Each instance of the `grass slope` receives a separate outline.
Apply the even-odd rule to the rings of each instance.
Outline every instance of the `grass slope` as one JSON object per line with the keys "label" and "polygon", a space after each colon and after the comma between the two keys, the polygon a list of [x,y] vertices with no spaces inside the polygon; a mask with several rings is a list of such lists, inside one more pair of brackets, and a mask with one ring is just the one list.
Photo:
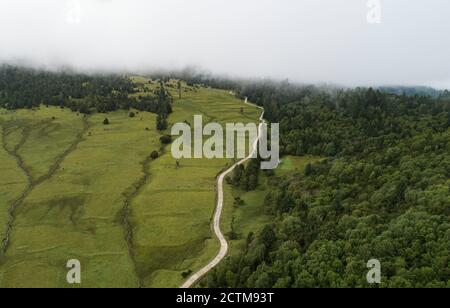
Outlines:
{"label": "grass slope", "polygon": [[[83,135],[80,141],[65,158],[49,178],[35,187],[16,212],[10,246],[6,254],[2,257],[0,269],[0,286],[31,286],[56,287],[67,286],[65,279],[67,271],[65,265],[68,260],[73,258],[80,259],[82,266],[83,287],[129,287],[138,286],[134,268],[125,239],[125,229],[123,207],[129,191],[134,189],[133,185],[142,175],[142,162],[146,160],[150,150],[159,148],[159,133],[146,131],[144,127],[153,127],[155,123],[155,115],[147,113],[131,119],[126,112],[116,112],[108,115],[111,125],[103,126],[104,115],[95,115],[88,119],[88,129]],[[72,139],[75,134],[67,132],[67,136],[58,134],[62,138]],[[40,152],[34,152],[39,157]],[[51,143],[55,142],[56,136]]]}
{"label": "grass slope", "polygon": [[[150,173],[152,178],[132,204],[132,224],[136,226],[134,241],[139,275],[145,287],[179,287],[184,280],[181,274],[190,270],[194,272],[202,267],[215,256],[220,246],[212,234],[210,226],[216,198],[216,175],[231,162],[225,159],[183,159],[179,161],[181,166],[177,168],[175,160],[170,153],[166,153],[158,160],[151,164]],[[182,99],[178,99],[177,92],[172,92],[175,99],[174,112],[169,119],[170,123],[185,122],[193,123],[193,115],[203,115],[204,125],[211,121],[220,123],[233,122],[256,122],[259,116],[259,110],[245,105],[225,91],[202,88],[194,91],[183,92]],[[241,106],[245,111],[241,114]]]}
{"label": "grass slope", "polygon": [[[15,158],[10,156],[7,150],[4,149],[5,142],[4,140],[2,146],[0,149],[0,175],[1,173],[0,182],[0,239],[5,238],[7,226],[9,219],[8,212],[13,201],[20,196],[21,192],[25,190],[27,184],[26,175],[17,168],[17,167]],[[7,139],[6,130],[0,127],[0,132],[3,140]]]}
{"label": "grass slope", "polygon": [[[215,204],[216,175],[230,162],[224,159],[212,160],[180,160],[181,168],[177,167],[169,148],[162,150],[159,141],[160,133],[155,130],[156,115],[144,112],[137,113],[133,119],[123,110],[106,115],[95,114],[86,118],[66,110],[50,107],[42,107],[37,110],[0,111],[3,146],[0,150],[0,212],[0,230],[3,238],[10,220],[8,249],[0,255],[0,287],[66,287],[67,261],[74,258],[82,262],[82,287],[178,287],[183,281],[182,273],[190,270],[194,271],[205,265],[218,251],[218,243],[211,233],[210,223]],[[183,86],[182,99],[178,98],[176,83],[172,82],[171,90],[175,99],[174,112],[169,119],[170,123],[187,121],[193,123],[193,115],[202,114],[206,122],[256,122],[259,115],[258,109],[244,105],[226,91]],[[141,78],[145,84],[142,94],[150,94],[157,84]],[[148,158],[152,150],[161,150],[162,156],[154,162]],[[8,209],[22,195],[13,212],[13,221],[8,219]],[[110,125],[103,125],[104,116],[109,117]]]}

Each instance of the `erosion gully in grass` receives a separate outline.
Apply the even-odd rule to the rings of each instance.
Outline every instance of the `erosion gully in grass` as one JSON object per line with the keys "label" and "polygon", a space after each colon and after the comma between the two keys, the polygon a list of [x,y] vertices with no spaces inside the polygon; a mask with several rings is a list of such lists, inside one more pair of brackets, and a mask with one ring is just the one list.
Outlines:
{"label": "erosion gully in grass", "polygon": [[[36,186],[50,178],[59,167],[59,165],[66,155],[70,153],[80,140],[82,133],[76,135],[74,140],[67,138],[60,140],[59,135],[65,136],[65,129],[72,133],[71,122],[63,123],[64,127],[62,129],[61,119],[57,120],[55,116],[47,117],[46,112],[39,112],[33,109],[31,113],[22,111],[14,112],[8,118],[8,113],[1,119],[2,123],[2,141],[4,150],[12,157],[16,160],[16,164],[19,170],[25,175],[27,184],[24,190],[10,204],[8,211],[8,219],[3,240],[3,252],[5,253],[8,247],[12,231],[16,210],[23,202]],[[8,135],[17,131],[20,132],[20,138],[12,145],[8,144]],[[32,168],[33,164],[31,157],[38,157],[41,174],[37,172]],[[83,121],[86,130],[86,120]],[[17,133],[14,139],[18,137]],[[52,136],[51,132],[55,132]]]}
{"label": "erosion gully in grass", "polygon": [[[83,134],[82,141],[67,156],[53,175],[39,185],[35,187],[16,212],[10,246],[6,253],[2,258],[0,268],[0,286],[28,286],[61,287],[67,286],[65,265],[70,258],[80,259],[83,268],[83,287],[134,287],[139,286],[134,267],[125,239],[124,220],[122,211],[128,190],[132,190],[133,183],[142,176],[142,162],[148,157],[150,149],[159,148],[159,133],[144,130],[155,123],[155,115],[147,113],[140,113],[138,118],[128,118],[128,112],[122,111],[107,115],[111,124],[103,125],[104,115],[96,114],[88,118],[89,130]],[[70,117],[77,118],[76,114],[70,113]],[[77,132],[69,135],[77,137]],[[80,125],[81,131],[83,126],[80,118]]]}
{"label": "erosion gully in grass", "polygon": [[[21,194],[27,188],[27,177],[17,166],[17,161],[15,157],[10,154],[11,151],[7,144],[8,136],[11,137],[6,127],[0,126],[0,131],[2,139],[2,145],[0,148],[0,175],[1,173],[0,182],[0,240],[5,238],[9,219],[9,212],[11,205]],[[15,145],[10,147],[15,148]]]}
{"label": "erosion gully in grass", "polygon": [[[79,259],[82,266],[82,287],[179,287],[183,281],[183,273],[198,270],[214,257],[219,247],[209,225],[214,211],[216,192],[216,175],[233,161],[222,159],[213,160],[203,159],[174,161],[169,149],[161,150],[160,135],[166,133],[156,131],[156,115],[138,111],[133,119],[126,110],[106,114],[96,114],[86,117],[58,108],[43,106],[36,110],[0,111],[3,145],[0,153],[2,170],[0,194],[1,215],[0,220],[2,230],[6,228],[8,221],[7,211],[12,202],[21,196],[31,182],[32,187],[14,211],[8,249],[0,257],[0,286],[11,287],[67,287],[65,265],[69,259]],[[228,122],[257,122],[260,110],[245,105],[226,91],[184,86],[181,99],[175,86],[169,88],[175,98],[174,111],[169,118],[170,123],[193,122],[194,115],[204,115],[204,122],[212,121],[224,124]],[[146,85],[141,95],[150,95],[157,83],[142,79]],[[162,154],[157,160],[150,160],[149,155],[155,149]],[[102,124],[105,117],[109,119],[109,125]],[[20,160],[10,153],[15,150]]]}

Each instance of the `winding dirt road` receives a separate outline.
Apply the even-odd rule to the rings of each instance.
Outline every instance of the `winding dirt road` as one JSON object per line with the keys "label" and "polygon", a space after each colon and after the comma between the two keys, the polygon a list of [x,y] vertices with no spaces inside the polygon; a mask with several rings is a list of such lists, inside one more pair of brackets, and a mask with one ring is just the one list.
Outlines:
{"label": "winding dirt road", "polygon": [[216,208],[214,216],[213,228],[216,236],[220,242],[220,250],[217,256],[207,265],[189,278],[180,288],[190,288],[211,270],[219,264],[227,255],[229,246],[220,228],[220,222],[223,209],[224,194],[223,183],[225,178],[238,166],[251,159],[257,150],[259,141],[261,137],[262,126],[265,122],[264,117],[265,110],[262,107],[249,103],[247,97],[245,100],[245,104],[256,107],[262,110],[262,113],[259,119],[260,123],[258,129],[258,138],[254,142],[252,151],[249,156],[238,162],[232,166],[218,177],[217,192],[218,195]]}

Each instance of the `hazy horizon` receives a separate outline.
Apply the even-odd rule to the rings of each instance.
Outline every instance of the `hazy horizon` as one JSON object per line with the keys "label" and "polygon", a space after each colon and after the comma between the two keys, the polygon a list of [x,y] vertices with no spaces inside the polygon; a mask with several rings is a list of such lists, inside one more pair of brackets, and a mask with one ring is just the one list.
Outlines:
{"label": "hazy horizon", "polygon": [[428,86],[440,89],[450,89],[450,42],[446,39],[450,26],[447,16],[450,11],[450,2],[443,0],[420,1],[416,0],[381,1],[380,23],[369,23],[367,17],[370,11],[367,0],[194,0],[132,0],[128,1],[112,0],[1,0],[0,5],[0,63],[5,63],[51,69],[66,67],[80,71],[127,72],[143,73],[158,70],[181,70],[187,67],[236,78],[257,78],[286,79],[299,83],[330,84],[342,86]]}

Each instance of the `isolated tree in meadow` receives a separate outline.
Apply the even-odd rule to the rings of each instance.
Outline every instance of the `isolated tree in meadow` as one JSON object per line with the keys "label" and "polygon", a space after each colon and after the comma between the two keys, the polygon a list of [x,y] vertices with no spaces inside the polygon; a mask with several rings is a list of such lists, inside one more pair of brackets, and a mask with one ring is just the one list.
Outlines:
{"label": "isolated tree in meadow", "polygon": [[167,117],[165,114],[158,114],[157,118],[156,125],[157,130],[162,131],[162,130],[166,130],[168,128],[168,124]]}
{"label": "isolated tree in meadow", "polygon": [[170,144],[172,141],[172,137],[169,135],[165,135],[161,137],[160,138],[160,142],[163,144]]}
{"label": "isolated tree in meadow", "polygon": [[182,87],[181,80],[178,80],[177,85],[178,86],[179,98],[180,100],[182,97]]}
{"label": "isolated tree in meadow", "polygon": [[239,197],[236,197],[234,201],[234,205],[237,207],[242,206],[245,204],[244,200]]}
{"label": "isolated tree in meadow", "polygon": [[78,109],[80,113],[85,114],[89,114],[90,112],[89,107],[87,103],[82,103],[80,104]]}
{"label": "isolated tree in meadow", "polygon": [[230,226],[230,231],[227,235],[229,240],[236,240],[240,237],[239,236],[235,229],[235,217],[233,217]]}
{"label": "isolated tree in meadow", "polygon": [[130,118],[134,118],[135,117],[135,113],[134,112],[130,112],[129,115]]}
{"label": "isolated tree in meadow", "polygon": [[182,272],[181,277],[182,275],[183,279],[187,279],[192,273],[192,270],[187,270],[189,271]]}
{"label": "isolated tree in meadow", "polygon": [[109,125],[110,123],[108,118],[105,118],[103,122],[104,125]]}
{"label": "isolated tree in meadow", "polygon": [[159,157],[159,153],[157,151],[153,151],[151,154],[151,158],[154,160],[155,160]]}

